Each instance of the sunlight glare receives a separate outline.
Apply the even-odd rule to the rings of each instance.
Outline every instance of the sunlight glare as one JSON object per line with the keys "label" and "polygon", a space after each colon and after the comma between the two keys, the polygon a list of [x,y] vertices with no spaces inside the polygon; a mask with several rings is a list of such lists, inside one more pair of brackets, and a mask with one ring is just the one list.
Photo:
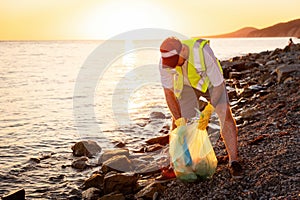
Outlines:
{"label": "sunlight glare", "polygon": [[96,39],[104,39],[98,37],[106,33],[105,37],[111,37],[123,32],[128,31],[135,29],[144,28],[166,27],[166,24],[170,25],[169,15],[163,15],[160,10],[158,6],[148,2],[147,3],[138,1],[134,1],[129,3],[127,2],[109,2],[106,4],[92,8],[87,12],[88,14],[85,13],[85,17],[81,20],[83,24],[84,29],[80,31],[82,31],[84,35],[88,37],[92,37]]}

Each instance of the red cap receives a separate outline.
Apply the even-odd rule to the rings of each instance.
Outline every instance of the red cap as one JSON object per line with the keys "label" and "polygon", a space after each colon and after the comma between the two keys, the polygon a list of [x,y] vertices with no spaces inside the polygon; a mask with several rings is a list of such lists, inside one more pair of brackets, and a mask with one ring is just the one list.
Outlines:
{"label": "red cap", "polygon": [[169,37],[163,41],[160,47],[162,62],[163,67],[168,68],[175,68],[177,65],[179,57],[180,52],[182,47],[182,42],[181,44],[180,40],[175,37]]}

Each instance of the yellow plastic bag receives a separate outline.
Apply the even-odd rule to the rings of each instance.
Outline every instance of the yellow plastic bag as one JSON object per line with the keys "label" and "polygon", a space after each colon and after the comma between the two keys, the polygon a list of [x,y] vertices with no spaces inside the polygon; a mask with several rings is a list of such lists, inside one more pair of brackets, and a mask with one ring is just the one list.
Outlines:
{"label": "yellow plastic bag", "polygon": [[208,136],[206,129],[202,130],[198,129],[198,122],[196,121],[189,125],[181,124],[175,129],[171,132],[170,137],[170,144],[169,151],[171,159],[172,164],[176,175],[179,179],[187,181],[194,181],[199,177],[204,178],[208,178],[212,176],[215,172],[217,165],[217,159],[214,151]]}

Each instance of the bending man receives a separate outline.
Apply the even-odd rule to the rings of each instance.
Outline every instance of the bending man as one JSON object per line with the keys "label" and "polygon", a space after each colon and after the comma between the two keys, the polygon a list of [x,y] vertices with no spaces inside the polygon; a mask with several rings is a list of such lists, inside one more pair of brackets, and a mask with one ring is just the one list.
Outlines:
{"label": "bending man", "polygon": [[[221,131],[221,135],[224,141],[229,158],[229,165],[233,177],[239,177],[242,171],[241,166],[238,161],[237,134],[237,129],[235,121],[232,115],[228,97],[222,72],[222,68],[209,45],[207,40],[199,39],[180,40],[174,37],[169,37],[163,41],[160,47],[161,57],[160,70],[161,80],[165,95],[166,101],[172,115],[172,130],[176,128],[175,121],[180,118],[190,119],[196,116],[196,108],[203,111],[201,112],[212,113],[207,111],[208,107],[204,102],[199,100],[201,96],[207,99],[211,105],[209,109],[213,108],[217,114],[220,122]],[[208,116],[206,119],[200,121],[199,127],[206,128],[209,118]]]}

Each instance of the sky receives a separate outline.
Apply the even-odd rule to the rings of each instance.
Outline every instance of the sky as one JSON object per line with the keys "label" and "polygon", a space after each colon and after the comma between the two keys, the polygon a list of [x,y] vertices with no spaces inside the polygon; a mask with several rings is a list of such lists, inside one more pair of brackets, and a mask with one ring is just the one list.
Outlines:
{"label": "sky", "polygon": [[300,0],[205,0],[103,0],[14,0],[0,0],[0,40],[75,40],[79,39],[94,40],[108,39],[114,36],[127,31],[143,28],[161,28],[175,31],[188,36],[203,36],[214,35],[232,32],[244,27],[254,27],[259,29],[274,25],[274,24],[300,18]]}

